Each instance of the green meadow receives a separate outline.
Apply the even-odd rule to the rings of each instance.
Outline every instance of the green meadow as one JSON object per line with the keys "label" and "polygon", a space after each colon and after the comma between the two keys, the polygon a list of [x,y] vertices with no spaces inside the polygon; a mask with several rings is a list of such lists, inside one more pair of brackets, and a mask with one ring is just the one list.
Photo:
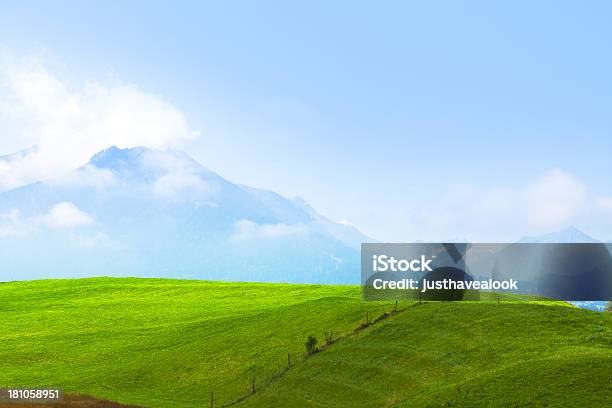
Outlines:
{"label": "green meadow", "polygon": [[[604,406],[610,402],[612,385],[612,320],[609,314],[577,309],[561,302],[530,301],[519,296],[492,295],[479,302],[399,302],[398,312],[373,323],[378,317],[395,309],[390,301],[362,302],[359,287],[347,286],[266,284],[122,278],[96,278],[0,283],[0,386],[23,387],[62,387],[67,393],[82,394],[148,407],[208,407],[213,392],[213,406],[280,407],[539,406]],[[328,332],[332,332],[332,343],[306,359],[304,342],[312,334],[322,346]]]}

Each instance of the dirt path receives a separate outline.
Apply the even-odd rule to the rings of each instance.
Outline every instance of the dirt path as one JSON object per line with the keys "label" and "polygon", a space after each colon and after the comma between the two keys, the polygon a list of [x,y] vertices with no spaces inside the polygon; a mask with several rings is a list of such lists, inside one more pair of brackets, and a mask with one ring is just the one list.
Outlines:
{"label": "dirt path", "polygon": [[0,402],[0,408],[145,408],[140,406],[120,404],[116,402],[100,399],[84,395],[65,395],[62,402],[48,403],[12,403]]}

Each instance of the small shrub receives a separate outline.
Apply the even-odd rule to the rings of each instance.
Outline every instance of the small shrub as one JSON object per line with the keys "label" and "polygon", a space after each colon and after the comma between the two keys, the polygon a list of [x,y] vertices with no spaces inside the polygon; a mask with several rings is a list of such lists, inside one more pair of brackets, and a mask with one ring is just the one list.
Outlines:
{"label": "small shrub", "polygon": [[311,355],[315,353],[317,351],[317,347],[316,346],[318,341],[314,336],[310,335],[310,337],[309,335],[305,344],[307,355]]}

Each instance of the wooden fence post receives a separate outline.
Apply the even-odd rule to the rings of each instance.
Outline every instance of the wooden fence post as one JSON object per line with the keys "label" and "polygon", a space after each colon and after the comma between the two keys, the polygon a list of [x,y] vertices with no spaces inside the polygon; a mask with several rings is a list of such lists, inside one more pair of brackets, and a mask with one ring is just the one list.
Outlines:
{"label": "wooden fence post", "polygon": [[287,356],[288,364],[288,368],[292,367],[291,366],[291,361],[290,354],[288,351]]}
{"label": "wooden fence post", "polygon": [[214,394],[214,392],[211,392],[210,403],[210,408],[213,408]]}
{"label": "wooden fence post", "polygon": [[252,393],[254,394],[256,392],[255,385],[255,378],[253,378],[252,381]]}

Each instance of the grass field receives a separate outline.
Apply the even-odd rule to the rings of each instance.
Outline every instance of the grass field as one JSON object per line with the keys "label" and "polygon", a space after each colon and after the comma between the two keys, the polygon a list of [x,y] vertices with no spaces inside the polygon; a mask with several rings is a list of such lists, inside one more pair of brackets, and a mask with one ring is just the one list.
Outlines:
{"label": "grass field", "polygon": [[[354,329],[363,322],[367,311],[371,320],[394,307],[390,302],[361,302],[359,287],[205,282],[152,279],[87,279],[0,283],[2,322],[0,329],[0,386],[57,386],[71,393],[87,394],[120,402],[155,407],[207,407],[214,391],[215,407],[243,398],[236,406],[265,407],[339,406],[354,407],[473,406],[479,401],[484,406],[550,405],[569,406],[605,406],[611,397],[612,359],[612,320],[608,314],[585,311],[554,302],[527,302],[517,296],[501,296],[501,301],[459,302],[400,303],[401,312],[355,333]],[[313,333],[322,343],[324,331],[345,337],[308,359],[304,359],[306,337]],[[291,353],[293,365],[286,373],[287,353]],[[253,377],[256,381],[256,393],[250,396]]]}

